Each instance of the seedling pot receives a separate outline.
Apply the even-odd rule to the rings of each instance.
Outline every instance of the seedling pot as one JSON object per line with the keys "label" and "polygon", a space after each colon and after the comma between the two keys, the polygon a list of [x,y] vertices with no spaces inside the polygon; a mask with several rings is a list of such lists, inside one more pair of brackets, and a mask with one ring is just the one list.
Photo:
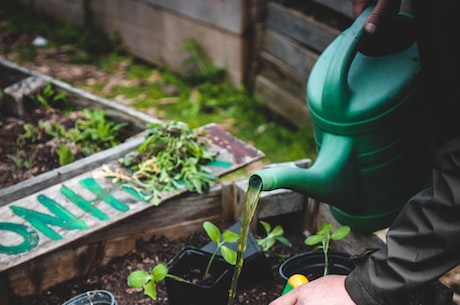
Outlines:
{"label": "seedling pot", "polygon": [[210,259],[212,254],[199,248],[190,247],[186,247],[175,256],[168,263],[169,273],[186,279],[189,281],[181,281],[169,278],[164,278],[170,305],[205,305],[226,304],[228,300],[229,290],[231,283],[234,267],[226,262],[221,257],[217,256],[214,259],[209,272],[212,276],[212,281],[206,281],[196,280],[190,281],[187,277],[191,270],[199,270],[203,273]]}
{"label": "seedling pot", "polygon": [[[302,274],[307,277],[310,281],[322,276],[324,271],[324,255],[322,251],[309,251],[294,256],[287,259],[279,266],[279,275],[283,280],[287,281],[290,276],[294,274]],[[348,254],[334,251],[328,251],[329,265],[329,274],[348,275],[356,266],[353,260],[350,259]]]}
{"label": "seedling pot", "polygon": [[[239,285],[246,285],[254,283],[273,279],[273,274],[269,265],[266,257],[253,234],[250,231],[248,234],[246,248],[244,255],[244,260],[241,272],[238,281]],[[214,252],[216,248],[216,243],[210,242],[203,247],[201,249],[210,253]],[[228,230],[239,234],[240,232],[241,222],[239,221],[228,228]],[[228,244],[228,246],[235,251],[237,251],[238,243]],[[219,251],[218,255],[220,255]]]}
{"label": "seedling pot", "polygon": [[74,297],[66,301],[63,305],[117,305],[117,301],[111,292],[104,290],[92,290],[81,294]]}

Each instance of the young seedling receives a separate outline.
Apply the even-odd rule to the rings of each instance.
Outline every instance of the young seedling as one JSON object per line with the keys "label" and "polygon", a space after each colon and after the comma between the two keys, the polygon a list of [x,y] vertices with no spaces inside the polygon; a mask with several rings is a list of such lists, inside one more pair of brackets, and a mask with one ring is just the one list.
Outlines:
{"label": "young seedling", "polygon": [[330,246],[330,240],[339,240],[343,239],[349,235],[351,229],[347,226],[342,226],[333,231],[333,225],[325,221],[320,227],[317,233],[306,238],[304,241],[305,244],[311,246],[318,245],[312,250],[322,249],[324,256],[324,277],[329,273],[329,266],[328,253]]}
{"label": "young seedling", "polygon": [[269,250],[277,241],[285,245],[285,246],[292,247],[292,245],[290,241],[285,237],[284,236],[284,232],[283,228],[279,225],[277,225],[272,229],[271,225],[268,223],[264,221],[262,221],[258,222],[262,225],[265,231],[266,235],[265,237],[257,240],[257,242],[263,252],[268,252]]}
{"label": "young seedling", "polygon": [[226,262],[232,265],[236,265],[237,252],[224,244],[226,243],[234,243],[238,241],[240,236],[236,233],[228,230],[222,234],[218,227],[209,221],[205,221],[203,224],[203,228],[211,240],[216,243],[216,248],[211,257],[208,263],[204,273],[204,278],[208,277],[210,268],[213,261],[218,252],[220,251],[222,256]]}
{"label": "young seedling", "polygon": [[[187,281],[183,278],[169,273],[169,269],[167,265],[163,263],[159,263],[153,267],[150,273],[143,270],[137,270],[130,273],[127,279],[128,286],[134,288],[143,288],[145,294],[155,300],[157,299],[157,283],[163,280],[167,277],[180,281]],[[203,224],[203,228],[211,240],[216,243],[217,246],[209,260],[204,273],[203,280],[210,276],[209,275],[210,267],[218,252],[221,251],[222,256],[226,262],[232,265],[236,265],[236,252],[232,249],[225,245],[225,243],[233,243],[239,241],[239,234],[231,231],[226,231],[222,234],[218,227],[209,221],[205,221]]]}
{"label": "young seedling", "polygon": [[153,267],[150,273],[146,271],[142,270],[137,270],[129,274],[127,281],[128,286],[134,288],[144,288],[144,294],[150,297],[154,300],[157,300],[157,283],[163,280],[167,277],[169,277],[179,281],[185,281],[184,279],[178,276],[170,274],[167,265],[163,263],[159,263]]}

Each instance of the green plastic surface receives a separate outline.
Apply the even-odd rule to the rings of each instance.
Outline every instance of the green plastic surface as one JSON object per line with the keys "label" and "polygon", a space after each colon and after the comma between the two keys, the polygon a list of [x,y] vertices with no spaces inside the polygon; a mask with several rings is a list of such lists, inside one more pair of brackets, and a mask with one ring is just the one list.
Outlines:
{"label": "green plastic surface", "polygon": [[270,168],[255,174],[262,182],[262,189],[290,188],[331,205],[332,212],[338,221],[360,231],[375,231],[389,226],[409,198],[424,187],[429,181],[436,147],[427,104],[419,92],[423,82],[417,46],[413,36],[411,15],[399,15],[395,21],[396,26],[388,33],[383,34],[381,41],[368,39],[363,33],[363,24],[371,9],[367,9],[353,24],[333,41],[320,56],[310,74],[307,86],[307,101],[313,123],[315,139],[318,149],[317,159],[309,169],[282,168]]}

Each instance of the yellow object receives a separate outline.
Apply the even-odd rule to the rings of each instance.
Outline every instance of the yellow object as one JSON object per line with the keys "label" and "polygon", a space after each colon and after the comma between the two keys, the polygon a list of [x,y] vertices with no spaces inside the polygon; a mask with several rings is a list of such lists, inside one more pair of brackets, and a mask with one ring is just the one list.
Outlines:
{"label": "yellow object", "polygon": [[291,276],[290,276],[288,280],[288,283],[294,288],[295,288],[303,284],[305,284],[309,282],[309,281],[304,275],[300,274],[295,274]]}
{"label": "yellow object", "polygon": [[308,283],[310,281],[304,275],[300,274],[294,274],[290,276],[282,292],[282,296],[283,295],[295,288],[301,285]]}

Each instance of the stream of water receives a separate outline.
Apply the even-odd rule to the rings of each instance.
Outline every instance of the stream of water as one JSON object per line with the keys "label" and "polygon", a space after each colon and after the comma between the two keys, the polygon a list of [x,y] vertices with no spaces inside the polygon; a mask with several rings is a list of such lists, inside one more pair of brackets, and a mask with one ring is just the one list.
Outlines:
{"label": "stream of water", "polygon": [[241,271],[243,264],[244,259],[244,255],[246,248],[247,239],[250,227],[250,224],[256,209],[260,196],[262,185],[262,181],[259,179],[250,179],[249,182],[248,187],[242,209],[241,219],[240,238],[237,250],[237,259],[236,263],[229,293],[228,305],[233,305],[236,296],[236,292],[238,281]]}

